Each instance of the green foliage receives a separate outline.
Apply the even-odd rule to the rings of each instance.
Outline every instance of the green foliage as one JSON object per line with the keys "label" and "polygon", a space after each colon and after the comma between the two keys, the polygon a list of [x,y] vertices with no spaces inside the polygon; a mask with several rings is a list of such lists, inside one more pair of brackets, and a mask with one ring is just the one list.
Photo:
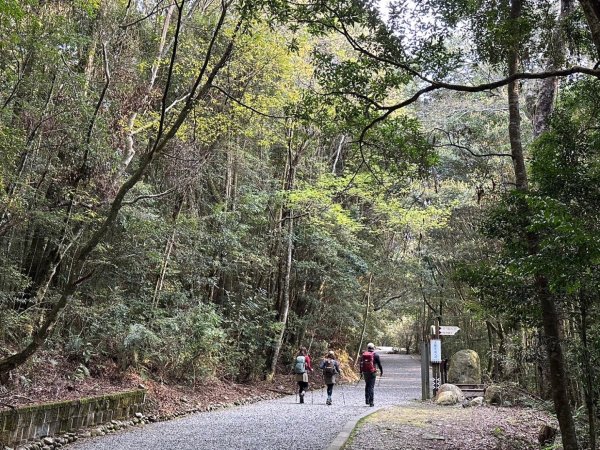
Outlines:
{"label": "green foliage", "polygon": [[[548,289],[563,322],[573,328],[573,332],[566,333],[563,344],[568,372],[588,385],[570,387],[584,392],[591,398],[599,398],[596,386],[599,375],[594,368],[598,361],[597,342],[598,313],[595,298],[600,291],[598,264],[600,260],[598,201],[598,131],[595,125],[599,117],[597,80],[578,80],[564,89],[548,130],[532,146],[530,189],[528,193],[514,192],[503,195],[501,201],[488,210],[482,229],[485,235],[494,245],[476,260],[460,264],[456,277],[471,286],[478,299],[477,313],[487,317],[501,317],[504,324],[514,329],[527,330],[539,328],[542,324],[535,287],[541,273],[548,284]],[[544,364],[543,341],[537,344],[534,338],[527,346],[522,342],[504,343],[506,354],[501,360],[506,370],[516,370],[522,385],[531,385],[533,380],[525,375],[524,366]]]}
{"label": "green foliage", "polygon": [[[195,102],[187,120],[127,194],[115,219],[82,266],[74,263],[85,242],[99,230],[120,187],[142,164],[156,140],[164,95],[167,127],[186,107],[188,90],[202,69],[221,4],[209,3],[201,13],[187,9],[168,89],[166,84],[175,28],[175,14],[164,31],[166,47],[159,51],[168,12],[139,1],[126,12],[127,1],[78,0],[71,9],[61,3],[0,1],[0,57],[0,338],[2,356],[24,346],[73,273],[78,283],[49,343],[79,365],[73,377],[95,376],[107,362],[160,379],[192,383],[201,378],[256,379],[265,375],[280,331],[285,331],[280,363],[286,364],[298,346],[312,344],[313,354],[334,347],[354,356],[365,324],[367,340],[413,347],[436,314],[459,325],[464,333],[452,344],[488,350],[483,320],[493,317],[508,328],[541,323],[531,285],[536,272],[548,274],[553,294],[566,309],[598,294],[598,179],[597,82],[576,83],[563,93],[552,129],[533,147],[531,194],[508,194],[510,159],[482,157],[487,153],[506,153],[504,98],[496,90],[469,97],[430,92],[411,110],[389,108],[431,79],[452,82],[489,80],[490,65],[502,63],[511,45],[529,46],[532,62],[550,25],[546,2],[527,3],[522,20],[509,21],[505,3],[431,1],[414,5],[414,17],[397,7],[385,26],[373,2],[238,2],[229,10],[201,83],[216,65],[241,17],[242,28],[222,71]],[[532,359],[511,336],[505,342],[510,354],[502,357],[507,368]],[[575,340],[569,349],[570,365],[579,371],[586,349]],[[590,308],[589,348],[598,348],[597,310]],[[285,280],[288,240],[293,244],[288,293]],[[540,236],[535,257],[530,256],[527,232]],[[481,213],[488,213],[483,236],[477,234]],[[284,298],[290,298],[287,323],[283,324]],[[340,29],[355,38],[349,41],[339,36]],[[457,35],[454,25],[468,29]]]}
{"label": "green foliage", "polygon": [[127,333],[123,341],[123,346],[127,356],[131,357],[136,364],[139,360],[146,362],[152,349],[157,346],[157,343],[160,342],[160,338],[153,332],[141,324],[135,323],[130,325]]}

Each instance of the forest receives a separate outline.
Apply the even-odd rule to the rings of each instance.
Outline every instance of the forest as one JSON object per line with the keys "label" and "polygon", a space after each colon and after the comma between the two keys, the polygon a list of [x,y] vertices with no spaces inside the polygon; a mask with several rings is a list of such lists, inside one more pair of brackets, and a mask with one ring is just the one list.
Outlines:
{"label": "forest", "polygon": [[269,380],[289,367],[299,345],[318,355],[332,348],[353,362],[368,340],[416,352],[433,324],[455,325],[462,331],[444,342],[444,358],[465,347],[479,352],[487,382],[511,382],[545,400],[555,409],[564,449],[597,448],[600,389],[600,4],[599,0],[299,0],[0,0],[0,383],[8,387],[24,377],[33,380],[45,360],[59,357],[74,363],[78,377],[102,377],[104,372],[134,370],[150,378],[192,384],[209,377],[234,381]]}

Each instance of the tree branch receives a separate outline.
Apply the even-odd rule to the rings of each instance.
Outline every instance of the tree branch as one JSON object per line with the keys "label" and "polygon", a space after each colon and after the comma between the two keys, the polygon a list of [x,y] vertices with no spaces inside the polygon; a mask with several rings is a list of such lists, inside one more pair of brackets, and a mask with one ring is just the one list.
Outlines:
{"label": "tree branch", "polygon": [[[94,126],[100,109],[105,97],[111,81],[106,43],[102,43],[103,61],[105,79],[105,83],[102,91],[99,98],[95,109],[89,124],[86,137],[86,145],[89,146]],[[84,158],[84,165],[87,159],[88,150],[86,150],[86,154]]]}
{"label": "tree branch", "polygon": [[397,299],[402,298],[403,295],[406,294],[407,291],[405,291],[397,295],[390,297],[384,301],[376,307],[372,308],[374,312],[380,310],[392,301]]}
{"label": "tree branch", "polygon": [[168,190],[161,193],[155,194],[143,195],[139,196],[132,200],[128,201],[123,201],[122,205],[132,205],[143,199],[153,199],[162,197],[169,194],[175,190],[175,188],[172,188]]}
{"label": "tree branch", "polygon": [[430,304],[426,297],[422,284],[420,284],[420,288],[424,302],[435,315],[439,315],[437,310]]}
{"label": "tree branch", "polygon": [[214,85],[211,87],[219,91],[223,94],[229,99],[243,107],[255,113],[264,117],[281,120],[286,120],[294,117],[292,116],[283,116],[273,115],[266,113],[260,111],[244,103],[230,94],[222,88],[216,85]]}
{"label": "tree branch", "polygon": [[454,147],[465,151],[469,153],[475,157],[511,157],[512,159],[512,154],[508,153],[476,153],[468,147],[462,145],[457,143],[453,142],[449,131],[439,128],[435,128],[431,131],[438,131],[445,134],[447,139],[448,139],[448,143],[446,144],[433,145],[437,148],[442,147]]}
{"label": "tree branch", "polygon": [[[366,133],[378,123],[384,120],[393,113],[415,102],[425,94],[436,90],[443,89],[461,92],[481,92],[502,87],[518,80],[544,79],[551,77],[563,77],[575,74],[584,74],[600,78],[600,70],[579,66],[574,66],[566,69],[535,73],[519,72],[494,82],[487,83],[476,85],[464,85],[448,83],[437,81],[430,81],[429,85],[416,91],[412,96],[405,100],[396,104],[387,106],[382,106],[378,109],[386,111],[371,121],[368,125],[364,127],[360,135],[359,141],[363,141]],[[353,95],[353,92],[346,92],[347,95]]]}
{"label": "tree branch", "polygon": [[[173,47],[173,51],[171,53],[171,58],[168,70],[166,83],[161,102],[161,114],[159,123],[159,127],[154,145],[154,149],[156,149],[160,142],[165,124],[167,109],[167,101],[173,75],[178,46],[178,42],[180,34],[182,21],[183,11],[185,0],[181,0],[181,5],[175,0],[175,5],[178,11],[178,15],[176,25]],[[208,53],[210,55],[210,49]]]}
{"label": "tree branch", "polygon": [[[126,29],[131,26],[135,25],[151,17],[156,14],[161,12],[167,9],[173,5],[170,4],[159,9],[159,5],[164,2],[164,0],[160,0],[155,6],[147,15],[133,21],[129,23],[120,25],[118,26],[122,29]],[[129,3],[126,9],[130,8],[130,4]]]}

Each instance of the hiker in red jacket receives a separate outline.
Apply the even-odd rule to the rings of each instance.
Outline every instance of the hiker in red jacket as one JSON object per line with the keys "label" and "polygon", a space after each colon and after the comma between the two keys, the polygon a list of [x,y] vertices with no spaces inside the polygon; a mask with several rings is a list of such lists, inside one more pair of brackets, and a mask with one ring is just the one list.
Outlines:
{"label": "hiker in red jacket", "polygon": [[384,375],[379,355],[375,351],[375,347],[373,343],[368,343],[366,351],[362,353],[360,360],[360,370],[364,377],[365,381],[365,396],[366,404],[372,407],[374,406],[374,392],[377,370],[377,366],[380,372],[380,376]]}
{"label": "hiker in red jacket", "polygon": [[300,403],[304,403],[304,398],[305,392],[308,388],[308,373],[313,371],[311,363],[311,359],[307,351],[306,347],[300,347],[300,348],[295,360],[294,367],[295,380],[297,381],[299,389],[299,397]]}

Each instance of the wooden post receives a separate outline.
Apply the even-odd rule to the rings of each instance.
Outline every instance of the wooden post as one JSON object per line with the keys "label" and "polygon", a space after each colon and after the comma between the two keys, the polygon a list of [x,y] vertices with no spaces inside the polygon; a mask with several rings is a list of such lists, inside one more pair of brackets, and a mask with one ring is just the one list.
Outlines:
{"label": "wooden post", "polygon": [[430,397],[430,388],[429,365],[430,365],[429,344],[428,340],[423,340],[420,345],[421,359],[421,370],[422,392],[422,400],[428,400]]}

